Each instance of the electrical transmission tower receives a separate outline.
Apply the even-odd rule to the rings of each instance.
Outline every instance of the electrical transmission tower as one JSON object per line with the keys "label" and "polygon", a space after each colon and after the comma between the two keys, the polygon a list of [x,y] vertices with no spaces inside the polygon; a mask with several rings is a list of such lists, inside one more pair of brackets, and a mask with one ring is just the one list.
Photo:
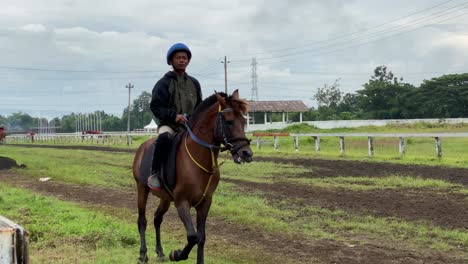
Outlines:
{"label": "electrical transmission tower", "polygon": [[252,93],[251,100],[253,101],[257,101],[259,100],[258,96],[257,79],[257,63],[256,58],[253,58],[252,61],[252,82]]}

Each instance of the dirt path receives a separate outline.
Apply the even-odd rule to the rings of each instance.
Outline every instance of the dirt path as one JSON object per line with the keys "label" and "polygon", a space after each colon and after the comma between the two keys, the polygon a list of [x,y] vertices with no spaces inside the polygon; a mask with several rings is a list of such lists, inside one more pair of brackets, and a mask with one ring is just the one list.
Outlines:
{"label": "dirt path", "polygon": [[438,166],[411,165],[375,162],[354,161],[344,160],[333,160],[311,159],[288,159],[272,157],[256,157],[254,161],[261,161],[277,163],[288,163],[312,169],[311,172],[304,173],[304,177],[317,177],[321,178],[345,176],[350,177],[386,177],[390,175],[412,176],[417,177],[443,180],[453,183],[468,186],[468,169],[464,168],[453,168]]}
{"label": "dirt path", "polygon": [[[255,249],[263,254],[279,254],[298,263],[416,263],[464,263],[448,256],[428,251],[424,252],[416,252],[401,248],[398,244],[391,244],[369,243],[358,245],[350,245],[333,241],[323,240],[316,241],[300,237],[291,237],[283,235],[268,234],[247,226],[229,223],[211,216],[207,224],[207,233],[224,240],[229,243]],[[57,183],[52,181],[46,182],[40,182],[34,179],[0,171],[0,181],[47,195],[54,196],[64,200],[123,208],[135,209],[136,198],[133,189],[117,190],[91,186],[85,186]],[[169,213],[165,221],[179,221],[174,213]]]}
{"label": "dirt path", "polygon": [[338,189],[332,190],[316,187],[295,185],[283,183],[272,184],[248,182],[240,180],[228,179],[223,180],[240,185],[243,192],[252,192],[261,190],[261,193],[269,200],[275,203],[287,200],[295,201],[290,205],[296,208],[304,206],[316,206],[333,210],[337,209],[353,213],[364,214],[369,214],[379,217],[394,217],[410,221],[414,221],[423,220],[430,224],[447,228],[468,229],[468,203],[466,195],[449,193],[434,193],[430,190],[424,191],[419,190],[397,189],[376,190],[364,191],[355,191],[344,189]]}

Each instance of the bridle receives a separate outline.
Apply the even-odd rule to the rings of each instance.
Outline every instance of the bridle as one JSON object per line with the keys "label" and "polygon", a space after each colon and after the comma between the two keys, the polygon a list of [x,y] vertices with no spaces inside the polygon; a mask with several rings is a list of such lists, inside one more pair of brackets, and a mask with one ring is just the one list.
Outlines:
{"label": "bridle", "polygon": [[[221,152],[228,150],[230,151],[231,155],[234,155],[242,148],[250,145],[251,140],[247,138],[243,137],[233,137],[229,138],[226,129],[226,121],[224,118],[223,113],[232,112],[234,111],[233,108],[229,108],[221,109],[221,105],[219,105],[213,133],[214,141],[212,144],[207,143],[196,136],[186,122],[184,125],[192,139],[200,145],[211,150],[218,150]],[[246,142],[237,146],[232,143],[243,141]],[[221,131],[221,142],[217,140],[217,136]],[[221,144],[225,146],[221,147]],[[221,129],[218,128],[221,127]]]}
{"label": "bridle", "polygon": [[[219,109],[218,111],[213,134],[216,142],[216,134],[219,134],[219,124],[221,124],[221,132],[222,144],[225,146],[220,151],[230,150],[231,155],[235,155],[240,149],[246,146],[249,146],[251,141],[250,139],[243,137],[230,137],[229,139],[227,134],[226,127],[226,121],[224,118],[223,113],[235,111],[231,108],[226,108],[222,110],[221,109],[221,105],[219,105]],[[243,144],[237,145],[237,146],[233,144],[233,143],[241,141],[246,142]],[[219,141],[217,144],[220,145]]]}

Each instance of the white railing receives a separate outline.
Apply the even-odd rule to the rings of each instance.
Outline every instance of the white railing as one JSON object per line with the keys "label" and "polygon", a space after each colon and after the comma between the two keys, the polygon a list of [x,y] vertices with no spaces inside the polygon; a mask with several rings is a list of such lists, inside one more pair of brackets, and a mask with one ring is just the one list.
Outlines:
{"label": "white railing", "polygon": [[435,146],[435,152],[437,157],[442,157],[442,138],[468,138],[468,133],[308,133],[300,134],[290,133],[292,134],[284,133],[254,133],[253,136],[256,137],[256,141],[257,149],[260,149],[262,144],[262,138],[269,137],[273,137],[275,150],[279,150],[279,137],[292,137],[294,142],[294,147],[295,151],[299,151],[299,137],[312,137],[315,141],[315,151],[320,153],[320,139],[323,137],[338,137],[339,139],[340,155],[345,156],[345,137],[367,137],[368,145],[368,157],[374,157],[374,138],[378,137],[393,138],[399,138],[399,154],[403,156],[406,152],[406,138],[434,138]]}

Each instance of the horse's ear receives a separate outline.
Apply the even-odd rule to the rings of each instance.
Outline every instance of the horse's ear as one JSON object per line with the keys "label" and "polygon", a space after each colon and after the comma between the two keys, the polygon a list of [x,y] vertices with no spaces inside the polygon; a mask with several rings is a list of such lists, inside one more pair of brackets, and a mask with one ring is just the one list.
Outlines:
{"label": "horse's ear", "polygon": [[233,99],[239,99],[239,93],[237,88],[232,94]]}
{"label": "horse's ear", "polygon": [[218,102],[221,102],[219,103],[224,104],[225,100],[224,97],[223,97],[218,93],[215,91],[215,94],[217,98]]}

